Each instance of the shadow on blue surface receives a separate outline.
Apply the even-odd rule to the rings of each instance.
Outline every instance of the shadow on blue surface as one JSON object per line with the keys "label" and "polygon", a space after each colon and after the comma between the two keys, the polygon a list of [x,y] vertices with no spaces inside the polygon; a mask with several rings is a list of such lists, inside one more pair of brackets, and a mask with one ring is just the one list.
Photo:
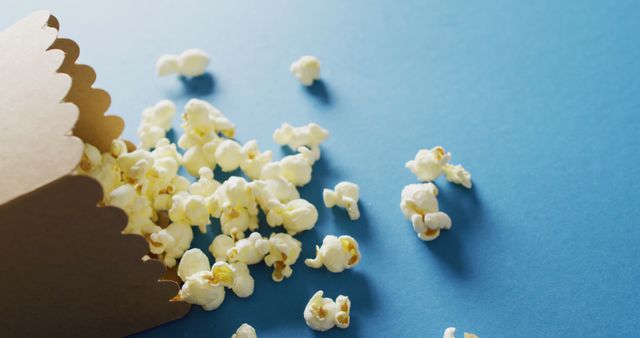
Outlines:
{"label": "shadow on blue surface", "polygon": [[477,196],[476,192],[478,188],[476,184],[471,190],[457,185],[448,184],[445,188],[440,188],[440,193],[438,196],[440,206],[440,210],[447,213],[452,219],[453,224],[452,229],[442,232],[438,239],[428,243],[427,247],[446,267],[452,271],[454,276],[465,279],[471,278],[473,267],[469,264],[472,260],[465,252],[465,246],[473,243],[475,237],[473,233],[480,230],[477,226],[483,224],[482,219],[483,215],[481,203]]}
{"label": "shadow on blue surface", "polygon": [[305,91],[310,95],[314,97],[319,102],[325,105],[330,105],[332,102],[332,96],[328,88],[328,87],[322,79],[320,79],[315,81],[311,86],[305,86]]}
{"label": "shadow on blue surface", "polygon": [[185,93],[192,96],[205,96],[209,95],[213,93],[215,89],[215,78],[211,73],[207,72],[202,75],[195,77],[190,77],[180,76],[179,78],[183,85],[184,85]]}

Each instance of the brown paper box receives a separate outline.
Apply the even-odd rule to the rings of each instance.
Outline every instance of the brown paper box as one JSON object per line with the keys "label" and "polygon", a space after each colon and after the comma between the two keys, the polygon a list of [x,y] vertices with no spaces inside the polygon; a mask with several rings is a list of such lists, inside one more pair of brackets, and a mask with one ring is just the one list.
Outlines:
{"label": "brown paper box", "polygon": [[189,304],[169,301],[180,290],[176,282],[161,280],[166,271],[163,264],[157,260],[141,261],[148,250],[147,242],[141,236],[120,234],[127,222],[126,213],[114,207],[98,207],[102,192],[99,182],[87,177],[69,175],[81,159],[84,141],[93,144],[103,151],[107,150],[112,139],[119,136],[124,126],[120,117],[104,115],[111,101],[106,91],[91,88],[96,75],[91,67],[74,63],[80,53],[77,44],[71,40],[58,38],[58,21],[45,10],[33,14],[0,33],[0,173],[2,180],[0,191],[0,255],[4,260],[0,267],[0,286],[4,293],[0,300],[0,337],[114,337],[127,335],[183,317],[189,311]]}

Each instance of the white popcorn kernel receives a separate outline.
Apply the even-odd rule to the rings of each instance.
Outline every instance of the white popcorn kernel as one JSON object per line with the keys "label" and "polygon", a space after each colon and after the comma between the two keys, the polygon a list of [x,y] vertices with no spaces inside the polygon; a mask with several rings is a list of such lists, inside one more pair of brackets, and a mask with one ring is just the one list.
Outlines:
{"label": "white popcorn kernel", "polygon": [[303,231],[312,229],[315,225],[318,219],[318,212],[314,205],[303,199],[296,199],[286,203],[272,206],[266,216],[269,226],[274,227],[282,225],[284,227],[288,234],[293,235]]}
{"label": "white popcorn kernel", "polygon": [[240,262],[231,263],[231,267],[232,267],[234,271],[233,280],[233,284],[231,288],[235,295],[241,298],[245,298],[251,296],[254,291],[254,285],[255,283],[253,278],[250,274],[247,264]]}
{"label": "white popcorn kernel", "polygon": [[328,138],[329,132],[315,123],[311,123],[307,125],[298,127],[294,127],[287,123],[283,123],[280,128],[276,129],[273,134],[273,138],[276,143],[280,145],[287,145],[290,149],[294,151],[303,146],[309,148],[317,161],[320,157],[320,150],[319,145]]}
{"label": "white popcorn kernel", "polygon": [[235,242],[233,238],[227,235],[222,234],[217,236],[216,236],[209,247],[209,250],[214,257],[216,261],[227,261],[228,259],[227,252],[234,246]]}
{"label": "white popcorn kernel", "polygon": [[312,259],[307,259],[304,261],[306,265],[312,268],[319,268],[324,265],[330,272],[338,273],[350,268],[358,264],[361,257],[357,242],[350,236],[343,236],[337,237],[332,235],[328,235],[324,239],[321,247],[316,246],[316,257]]}
{"label": "white popcorn kernel", "polygon": [[236,141],[227,139],[220,143],[216,149],[215,154],[215,158],[217,163],[220,167],[222,171],[229,172],[239,168],[243,158],[242,150],[242,146]]}
{"label": "white popcorn kernel", "polygon": [[225,290],[222,284],[213,282],[212,272],[208,271],[201,271],[188,277],[184,284],[182,286],[179,295],[174,299],[186,301],[191,304],[201,305],[205,311],[216,310],[223,302],[225,297]]}
{"label": "white popcorn kernel", "polygon": [[468,189],[472,189],[471,174],[467,171],[460,165],[454,165],[446,164],[443,168],[445,175],[446,180],[453,183],[461,185]]}
{"label": "white popcorn kernel", "polygon": [[157,61],[156,65],[156,69],[157,75],[162,76],[170,75],[171,74],[175,74],[179,72],[178,60],[178,56],[166,54],[161,56]]}
{"label": "white popcorn kernel", "polygon": [[257,334],[254,328],[248,324],[244,323],[237,329],[237,330],[235,334],[233,334],[231,338],[257,338]]}
{"label": "white popcorn kernel", "polygon": [[85,142],[84,146],[83,155],[80,162],[78,166],[81,171],[85,173],[91,172],[97,168],[101,163],[102,161],[102,155],[98,149],[94,146]]}
{"label": "white popcorn kernel", "polygon": [[164,254],[162,256],[163,263],[168,267],[172,267],[176,265],[176,259],[180,258],[183,254],[191,245],[193,238],[192,227],[185,223],[178,223],[171,223],[168,227],[159,232],[166,232],[173,240],[172,244],[168,246],[165,246]]}
{"label": "white popcorn kernel", "polygon": [[336,324],[336,315],[339,310],[338,306],[331,298],[323,298],[323,291],[319,290],[313,295],[305,307],[303,315],[306,323],[311,329],[323,332],[333,328]]}
{"label": "white popcorn kernel", "polygon": [[246,174],[249,178],[254,180],[259,178],[263,167],[272,160],[272,152],[270,151],[260,152],[256,140],[250,140],[242,146],[242,159],[240,165],[241,170]]}
{"label": "white popcorn kernel", "polygon": [[141,141],[140,148],[145,149],[152,148],[159,140],[165,136],[166,131],[171,130],[172,121],[176,113],[176,108],[174,103],[168,100],[161,100],[153,106],[147,108],[143,111],[141,124],[137,131],[138,136]]}
{"label": "white popcorn kernel", "polygon": [[422,149],[418,151],[414,159],[409,161],[404,166],[412,171],[411,172],[415,174],[419,180],[425,182],[432,181],[441,175],[444,166],[448,163],[451,158],[451,154],[447,152],[441,146],[437,146],[431,149]]}
{"label": "white popcorn kernel", "polygon": [[281,178],[298,186],[303,186],[311,181],[312,167],[315,161],[315,157],[308,148],[304,147],[298,148],[299,154],[291,155],[286,156],[279,161],[266,164],[262,169],[260,178],[263,179]]}
{"label": "white popcorn kernel", "polygon": [[164,76],[174,74],[183,75],[189,77],[195,77],[204,74],[209,63],[209,57],[207,53],[198,49],[187,49],[179,55],[162,55],[158,60],[156,64],[156,71],[159,76]]}
{"label": "white popcorn kernel", "polygon": [[[182,116],[183,121],[182,128],[193,137],[202,141],[198,144],[203,144],[212,140],[212,137],[219,133],[231,139],[235,134],[235,126],[224,114],[211,104],[203,100],[197,99],[190,99],[184,107],[185,112]],[[186,146],[178,144],[183,148]],[[213,131],[214,135],[209,134]]]}
{"label": "white popcorn kernel", "polygon": [[213,171],[207,167],[203,167],[198,170],[199,177],[198,181],[191,184],[189,188],[189,193],[194,195],[198,195],[206,198],[212,195],[217,189],[220,185],[222,184],[214,179]]}
{"label": "white popcorn kernel", "polygon": [[234,280],[235,270],[232,265],[226,262],[217,262],[213,264],[211,269],[212,281],[216,284],[220,284],[228,288],[232,288],[234,284]]}
{"label": "white popcorn kernel", "polygon": [[143,180],[147,172],[152,166],[154,161],[153,157],[149,151],[141,149],[138,149],[132,152],[120,155],[115,161],[122,172],[122,179],[128,183],[137,183],[142,180]]}
{"label": "white popcorn kernel", "polygon": [[350,323],[350,316],[351,302],[347,296],[339,295],[336,299],[336,303],[338,307],[338,310],[335,317],[336,326],[340,328],[344,329],[348,327]]}
{"label": "white popcorn kernel", "polygon": [[233,246],[227,249],[226,254],[229,261],[234,262],[240,262],[249,265],[256,264],[262,261],[264,257],[269,251],[270,246],[268,239],[264,238],[257,232],[253,232],[246,238],[238,240]]}
{"label": "white popcorn kernel", "polygon": [[215,164],[214,157],[212,156],[208,157],[204,151],[204,147],[199,146],[195,146],[190,148],[184,153],[183,158],[183,165],[189,174],[193,176],[197,176],[201,168],[206,167],[213,167]]}
{"label": "white popcorn kernel", "polygon": [[183,255],[178,266],[177,274],[183,282],[186,282],[189,277],[199,272],[204,271],[209,271],[211,266],[209,260],[205,254],[201,250],[197,248],[193,248],[186,251]]}
{"label": "white popcorn kernel", "polygon": [[257,214],[250,214],[246,208],[234,207],[224,208],[220,218],[221,230],[224,234],[227,234],[236,239],[244,238],[244,232],[248,230],[252,231],[257,229],[259,225],[258,222]]}
{"label": "white popcorn kernel", "polygon": [[269,250],[269,254],[265,256],[264,260],[268,267],[274,266],[274,270],[272,274],[272,279],[277,282],[281,282],[285,278],[290,277],[293,271],[290,266],[296,262],[301,252],[301,242],[289,235],[284,233],[272,233],[269,239],[270,248]]}
{"label": "white popcorn kernel", "polygon": [[129,184],[125,184],[113,190],[107,198],[107,204],[124,210],[128,217],[128,223],[122,233],[130,234],[132,233],[142,235],[154,233],[162,230],[150,220],[154,211],[151,207],[151,202],[145,197],[141,196],[136,193],[135,187]]}
{"label": "white popcorn kernel", "polygon": [[206,226],[210,224],[209,213],[205,203],[205,199],[201,196],[195,195],[191,195],[185,192],[179,192],[174,195],[172,199],[172,206],[169,212],[169,218],[174,222],[183,222],[194,226],[198,226],[202,234],[207,232]]}
{"label": "white popcorn kernel", "polygon": [[243,238],[245,230],[255,230],[258,226],[258,208],[255,196],[251,185],[242,177],[233,176],[228,179],[210,196],[206,199],[208,211],[213,217],[220,218],[221,229],[224,234],[230,235],[236,238]]}
{"label": "white popcorn kernel", "polygon": [[438,237],[441,229],[450,229],[451,225],[451,220],[447,214],[439,211],[438,202],[436,198],[438,191],[437,187],[431,183],[426,183],[422,184],[414,184],[408,185],[402,190],[400,207],[406,218],[411,220],[413,228],[416,232],[419,238],[425,241],[429,241]]}
{"label": "white popcorn kernel", "polygon": [[316,57],[312,56],[302,56],[296,61],[291,64],[290,69],[292,73],[300,82],[302,84],[306,86],[310,86],[314,80],[320,79],[320,62]]}
{"label": "white popcorn kernel", "polygon": [[334,190],[326,189],[323,190],[323,200],[326,207],[331,208],[337,205],[338,206],[347,209],[350,220],[357,220],[361,216],[358,208],[359,194],[359,186],[350,182],[340,182],[335,186]]}
{"label": "white popcorn kernel", "polygon": [[[450,327],[446,329],[445,329],[444,333],[443,338],[455,338],[456,327]],[[478,336],[472,333],[469,333],[465,332],[464,334],[464,338],[479,338]]]}
{"label": "white popcorn kernel", "polygon": [[258,203],[266,215],[272,207],[279,206],[292,200],[301,198],[295,185],[281,178],[277,177],[274,178],[258,180],[251,182]]}

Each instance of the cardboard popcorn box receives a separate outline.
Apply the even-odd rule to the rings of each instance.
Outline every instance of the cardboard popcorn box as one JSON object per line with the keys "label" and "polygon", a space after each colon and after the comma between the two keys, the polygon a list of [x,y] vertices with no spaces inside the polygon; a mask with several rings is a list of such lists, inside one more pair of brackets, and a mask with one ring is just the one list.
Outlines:
{"label": "cardboard popcorn box", "polygon": [[142,236],[120,234],[127,222],[127,215],[119,208],[98,206],[103,194],[100,183],[88,177],[70,175],[82,158],[83,141],[96,145],[101,151],[107,151],[112,140],[120,135],[124,125],[120,117],[104,115],[110,103],[110,97],[105,91],[91,88],[96,76],[91,67],[75,63],[80,50],[74,41],[58,37],[58,21],[45,10],[32,14],[0,33],[0,146],[2,185],[0,189],[0,255],[3,259],[0,269],[0,285],[4,293],[0,300],[0,337],[114,337],[127,335],[183,317],[189,310],[189,304],[171,300],[180,290],[174,281],[162,280],[166,268],[157,260],[141,261],[148,250],[148,244]]}

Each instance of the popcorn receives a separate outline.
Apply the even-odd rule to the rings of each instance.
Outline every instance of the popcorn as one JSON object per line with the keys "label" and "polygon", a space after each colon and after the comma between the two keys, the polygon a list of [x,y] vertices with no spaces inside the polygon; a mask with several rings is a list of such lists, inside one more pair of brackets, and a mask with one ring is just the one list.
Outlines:
{"label": "popcorn", "polygon": [[102,161],[102,155],[98,149],[94,146],[88,143],[84,143],[83,155],[80,162],[78,166],[81,172],[85,173],[89,173],[97,169],[100,165]]}
{"label": "popcorn", "polygon": [[340,295],[335,301],[329,298],[323,298],[323,291],[321,290],[315,293],[306,305],[303,315],[306,323],[311,329],[324,332],[336,326],[343,329],[348,327],[350,323],[350,309],[351,305],[348,297]]}
{"label": "popcorn", "polygon": [[198,195],[191,195],[185,192],[179,192],[174,195],[172,199],[172,206],[169,212],[169,218],[174,222],[183,222],[194,226],[198,226],[201,232],[206,234],[207,230],[206,226],[210,224],[209,214],[203,197]]}
{"label": "popcorn", "polygon": [[303,186],[311,180],[312,166],[315,161],[315,157],[309,149],[305,147],[298,148],[299,153],[298,154],[286,156],[279,161],[266,164],[262,169],[260,179],[266,179],[281,178],[298,186]]}
{"label": "popcorn", "polygon": [[209,250],[214,257],[216,261],[227,261],[228,259],[227,252],[236,244],[233,238],[227,235],[222,234],[217,236],[216,236],[209,247]]}
{"label": "popcorn", "polygon": [[268,267],[274,266],[274,270],[272,274],[272,279],[276,282],[280,282],[285,278],[290,277],[293,271],[290,266],[296,262],[301,252],[301,242],[297,240],[290,235],[283,233],[272,233],[269,239],[270,249],[269,254],[265,256],[264,260]]}
{"label": "popcorn", "polygon": [[234,271],[232,290],[237,297],[244,298],[251,296],[254,292],[254,285],[255,283],[253,278],[250,274],[247,264],[240,262],[230,263]]}
{"label": "popcorn", "polygon": [[265,255],[269,253],[270,245],[268,239],[264,238],[257,232],[253,232],[246,238],[238,240],[233,246],[226,251],[226,255],[229,261],[234,262],[240,262],[249,265],[256,264],[262,261]]}
{"label": "popcorn", "polygon": [[214,156],[214,152],[217,146],[217,141],[213,141],[200,146],[194,146],[187,149],[183,156],[183,165],[189,174],[193,176],[198,176],[200,168],[206,167],[213,168],[216,164]]}
{"label": "popcorn", "polygon": [[447,214],[439,211],[437,198],[438,188],[432,183],[425,183],[423,184],[414,184],[408,185],[402,190],[400,207],[406,218],[411,220],[413,227],[419,238],[425,241],[429,241],[438,237],[441,229],[450,229],[451,225],[451,220]]}
{"label": "popcorn", "polygon": [[[443,338],[455,338],[456,327],[448,327],[444,332]],[[464,334],[464,338],[478,338],[478,336],[472,333],[469,333],[465,332]]]}
{"label": "popcorn", "polygon": [[314,80],[320,79],[320,65],[319,61],[316,57],[312,56],[302,56],[296,61],[291,64],[290,69],[292,73],[300,82],[302,84],[306,86],[310,86]]}
{"label": "popcorn", "polygon": [[294,151],[303,146],[309,148],[317,161],[320,157],[320,150],[319,145],[329,136],[329,132],[315,123],[311,123],[305,126],[298,127],[294,127],[287,123],[283,123],[280,128],[276,129],[273,134],[273,138],[276,143],[280,145],[287,145],[290,149]]}
{"label": "popcorn", "polygon": [[161,230],[156,233],[150,234],[149,239],[151,252],[158,255],[160,260],[168,267],[170,268],[176,265],[176,259],[180,258],[183,254],[191,245],[193,238],[193,233],[189,224],[179,222],[170,224],[167,228]]}
{"label": "popcorn", "polygon": [[293,235],[303,231],[312,229],[315,225],[318,219],[318,212],[314,205],[303,199],[295,199],[283,204],[277,204],[271,207],[270,208],[266,216],[269,226],[274,227],[282,225],[284,227],[288,234]]}
{"label": "popcorn", "polygon": [[307,259],[304,261],[306,265],[312,268],[319,268],[324,265],[330,272],[338,273],[350,268],[358,264],[361,256],[359,250],[358,245],[354,238],[345,235],[338,237],[332,235],[328,235],[324,239],[321,247],[316,246],[316,257],[313,259]]}
{"label": "popcorn", "polygon": [[216,283],[212,283],[211,278],[211,273],[208,271],[202,271],[189,276],[188,278],[182,286],[179,294],[176,298],[176,300],[182,300],[192,304],[201,305],[205,311],[216,310],[223,302],[225,297],[225,291],[223,285]]}
{"label": "popcorn", "polygon": [[84,148],[83,155],[79,164],[76,170],[76,173],[91,177],[97,180],[102,187],[104,196],[108,196],[112,190],[121,185],[121,175],[115,159],[111,154],[107,153],[101,154],[99,150],[89,143],[85,143]]}
{"label": "popcorn", "polygon": [[158,60],[156,64],[156,71],[159,76],[164,76],[172,74],[177,74],[192,77],[199,76],[205,73],[207,65],[209,64],[209,58],[208,54],[201,50],[197,49],[187,49],[179,55],[162,55]]}
{"label": "popcorn", "polygon": [[156,142],[165,136],[166,131],[171,130],[172,121],[176,113],[176,107],[174,103],[168,100],[161,100],[153,106],[147,108],[143,111],[141,124],[137,131],[138,136],[141,142],[140,148],[144,149],[148,149],[154,146]]}
{"label": "popcorn", "polygon": [[417,152],[414,160],[408,161],[405,165],[405,167],[411,170],[417,177],[421,181],[433,181],[441,175],[444,166],[448,163],[451,158],[451,154],[447,152],[441,146],[437,146],[431,149],[422,149]]}
{"label": "popcorn", "polygon": [[242,146],[242,159],[240,165],[241,170],[244,172],[247,177],[254,180],[259,178],[263,167],[272,160],[272,152],[270,151],[260,152],[256,140],[250,140]]}
{"label": "popcorn", "polygon": [[446,180],[453,183],[462,185],[466,188],[471,189],[472,187],[471,176],[469,172],[464,169],[461,165],[454,165],[446,164],[443,168],[445,175]]}
{"label": "popcorn", "polygon": [[220,185],[222,184],[214,179],[213,171],[207,167],[201,167],[198,172],[199,176],[199,180],[193,183],[189,186],[189,193],[193,195],[198,195],[206,198],[212,195],[217,189]]}
{"label": "popcorn", "polygon": [[141,182],[144,179],[147,172],[151,167],[154,161],[153,157],[149,151],[141,149],[138,149],[132,152],[122,154],[115,160],[122,173],[122,178],[124,182],[134,184]]}
{"label": "popcorn", "polygon": [[109,195],[107,199],[107,204],[117,207],[125,211],[128,217],[128,223],[122,233],[128,234],[132,233],[142,235],[154,233],[162,229],[152,222],[151,219],[153,212],[150,201],[145,197],[141,196],[136,193],[135,187],[129,184],[125,184],[113,190]]}
{"label": "popcorn", "polygon": [[220,218],[221,229],[223,233],[238,238],[243,238],[245,230],[255,230],[258,226],[258,218],[257,220],[258,209],[256,199],[251,185],[242,177],[233,176],[228,179],[210,196],[206,200],[208,211],[213,217]]}
{"label": "popcorn", "polygon": [[[200,145],[212,140],[217,134],[221,134],[231,139],[235,133],[235,125],[221,112],[215,107],[206,101],[198,99],[190,99],[184,107],[185,111],[182,116],[183,122],[181,126],[185,131],[186,136],[180,137],[185,139],[186,143],[189,137],[193,137],[198,140]],[[189,147],[192,145],[181,145],[179,140],[179,146],[183,148]]]}
{"label": "popcorn", "polygon": [[242,148],[236,141],[227,139],[221,142],[216,149],[215,154],[215,158],[222,171],[229,172],[239,168],[241,163],[243,159]]}
{"label": "popcorn", "polygon": [[237,329],[237,330],[235,334],[233,334],[231,338],[257,338],[257,334],[254,328],[248,324],[244,323]]}
{"label": "popcorn", "polygon": [[295,185],[281,178],[276,178],[257,180],[252,182],[254,192],[258,203],[261,209],[267,214],[271,207],[277,206],[295,199],[299,199],[300,197],[299,193],[296,188]]}
{"label": "popcorn", "polygon": [[210,268],[210,263],[206,255],[199,249],[195,248],[186,251],[183,255],[180,261],[177,272],[178,275],[183,282],[186,282],[189,276],[202,271],[208,271]]}
{"label": "popcorn", "polygon": [[361,216],[357,204],[359,200],[359,186],[350,182],[340,182],[335,186],[334,190],[326,189],[323,190],[323,200],[326,207],[331,208],[336,205],[347,209],[350,220],[357,220]]}

